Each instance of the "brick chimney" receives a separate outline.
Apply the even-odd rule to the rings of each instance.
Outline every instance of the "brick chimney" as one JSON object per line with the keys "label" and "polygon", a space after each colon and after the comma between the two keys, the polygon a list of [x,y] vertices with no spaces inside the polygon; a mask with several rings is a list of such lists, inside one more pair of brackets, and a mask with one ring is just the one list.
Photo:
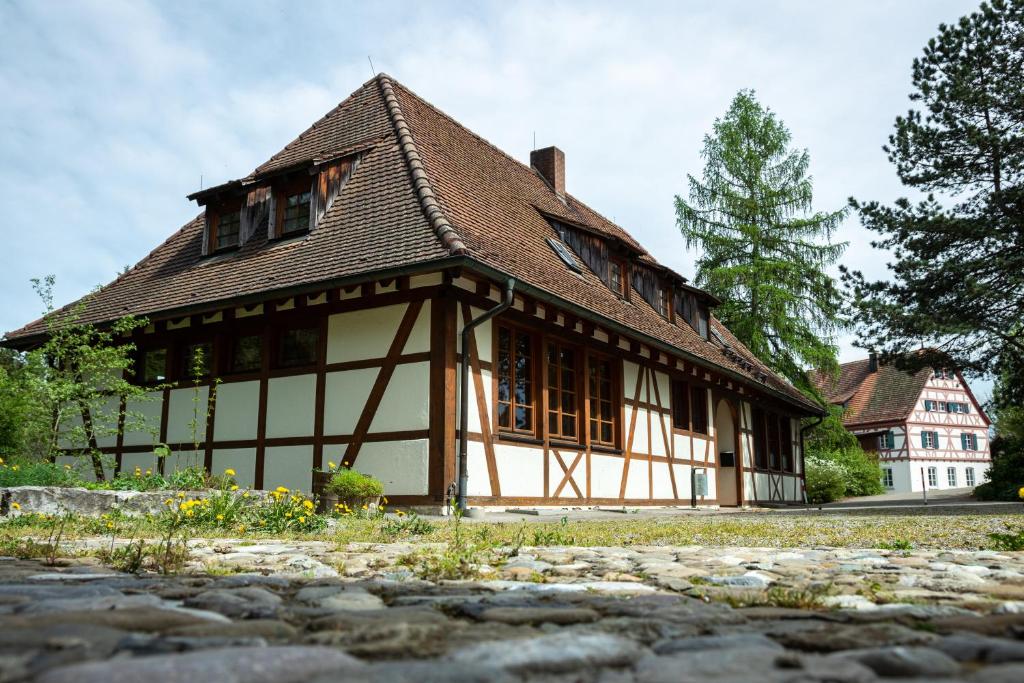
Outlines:
{"label": "brick chimney", "polygon": [[559,198],[564,199],[565,195],[565,154],[555,146],[532,151],[530,155],[530,164],[546,181],[552,187]]}
{"label": "brick chimney", "polygon": [[874,373],[878,371],[878,360],[876,352],[872,350],[869,355],[869,365],[868,369],[870,373]]}

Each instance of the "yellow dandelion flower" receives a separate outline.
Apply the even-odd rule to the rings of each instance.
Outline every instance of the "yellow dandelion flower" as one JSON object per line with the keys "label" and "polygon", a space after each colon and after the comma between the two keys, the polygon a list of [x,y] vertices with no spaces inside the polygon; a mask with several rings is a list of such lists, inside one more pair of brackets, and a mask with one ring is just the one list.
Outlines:
{"label": "yellow dandelion flower", "polygon": [[244,533],[246,528],[245,525],[240,525],[238,528],[239,533]]}
{"label": "yellow dandelion flower", "polygon": [[184,498],[185,498],[185,493],[183,492],[178,492],[177,496],[179,499]]}
{"label": "yellow dandelion flower", "polygon": [[114,524],[112,522],[108,522],[106,525],[107,530],[108,529],[112,529],[114,528]]}
{"label": "yellow dandelion flower", "polygon": [[304,523],[306,519],[305,516],[300,516],[299,518],[298,516],[298,520],[300,523]]}
{"label": "yellow dandelion flower", "polygon": [[0,465],[4,464],[4,462],[3,458],[0,458]]}
{"label": "yellow dandelion flower", "polygon": [[1019,497],[1022,499],[1024,499],[1024,487],[1021,487],[1018,492]]}
{"label": "yellow dandelion flower", "polygon": [[348,461],[344,461],[342,464],[347,467],[348,465],[349,467],[349,463]]}
{"label": "yellow dandelion flower", "polygon": [[275,489],[275,491],[283,494],[289,492],[289,489],[283,486],[280,486]]}
{"label": "yellow dandelion flower", "polygon": [[223,521],[224,519],[224,515],[222,514],[218,514],[216,517],[217,521]]}
{"label": "yellow dandelion flower", "polygon": [[308,510],[312,510],[314,507],[314,505],[312,501],[307,499],[303,502],[303,506]]}
{"label": "yellow dandelion flower", "polygon": [[65,470],[70,470],[71,468],[72,467],[68,464],[65,464],[64,467]]}
{"label": "yellow dandelion flower", "polygon": [[20,466],[18,465],[14,465],[9,468],[13,471],[18,471],[20,468]]}
{"label": "yellow dandelion flower", "polygon": [[21,506],[20,504],[16,502],[12,502],[11,504],[11,508],[15,510],[21,510]]}
{"label": "yellow dandelion flower", "polygon": [[290,512],[286,512],[285,515],[286,518],[290,518],[292,517],[292,513]]}
{"label": "yellow dandelion flower", "polygon": [[328,461],[328,466],[330,470],[334,470],[336,468],[336,464],[334,462]]}
{"label": "yellow dandelion flower", "polygon": [[232,468],[228,468],[224,470],[224,474],[227,476],[232,477],[236,475],[236,471]]}
{"label": "yellow dandelion flower", "polygon": [[145,472],[146,475],[148,476],[152,475],[152,469],[147,468]]}
{"label": "yellow dandelion flower", "polygon": [[230,488],[231,491],[236,491],[240,488],[239,487],[236,483],[236,485],[232,485]]}

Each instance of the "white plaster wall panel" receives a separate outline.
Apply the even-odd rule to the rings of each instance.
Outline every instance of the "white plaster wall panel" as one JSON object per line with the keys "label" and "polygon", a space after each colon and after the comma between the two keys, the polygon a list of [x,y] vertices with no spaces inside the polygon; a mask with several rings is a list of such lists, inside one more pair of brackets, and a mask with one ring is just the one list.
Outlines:
{"label": "white plaster wall panel", "polygon": [[260,381],[222,383],[216,390],[216,408],[214,416],[214,441],[257,439],[258,433]]}
{"label": "white plaster wall panel", "polygon": [[146,453],[126,453],[122,455],[122,463],[121,472],[125,473],[129,475],[133,475],[137,466],[144,474],[148,470],[154,473],[158,471],[158,460],[154,453],[148,452]]}
{"label": "white plaster wall panel", "polygon": [[[653,488],[654,498],[659,499],[668,499],[674,497],[672,486],[672,480],[670,474],[670,464],[663,462],[654,462],[653,475]],[[676,473],[672,471],[672,477]]]}
{"label": "white plaster wall panel", "polygon": [[654,372],[659,393],[656,396],[653,385],[651,388],[651,403],[656,404],[659,397],[662,408],[668,410],[671,408],[671,384],[670,379],[667,373],[659,372]]}
{"label": "white plaster wall panel", "polygon": [[702,435],[692,436],[693,454],[693,460],[699,463],[712,465],[716,460],[713,445],[713,441],[707,437]]}
{"label": "white plaster wall panel", "polygon": [[[473,332],[480,361],[489,362],[492,358],[492,341],[493,330],[492,321],[488,320],[474,328]],[[457,324],[456,345],[457,353],[461,353],[461,331],[466,322],[463,317],[462,312],[462,305],[457,306]],[[470,306],[470,312],[471,320],[479,317],[485,310]]]}
{"label": "white plaster wall panel", "polygon": [[679,434],[673,434],[671,435],[675,458],[689,460],[690,458],[690,437]]}
{"label": "white plaster wall panel", "polygon": [[268,385],[266,437],[271,438],[303,436],[312,436],[314,429],[316,387],[316,376],[311,374],[270,379]]}
{"label": "white plaster wall panel", "polygon": [[255,475],[256,448],[241,448],[239,449],[214,449],[212,456],[212,472],[218,475],[223,474],[226,469],[232,469],[236,472],[234,479],[241,488],[250,488],[254,487]]}
{"label": "white plaster wall panel", "polygon": [[[481,433],[481,426],[476,395],[476,385],[471,370],[469,379],[467,408],[468,432],[473,433]],[[481,379],[483,387],[484,401],[487,407],[487,413],[492,431],[494,430],[494,414],[492,386],[492,373],[488,370],[481,369]],[[460,400],[461,386],[461,367],[457,365],[456,372],[456,424],[459,425],[459,410],[462,404]]]}
{"label": "white plaster wall panel", "polygon": [[[624,398],[631,400],[636,396],[636,390],[639,371],[639,366],[635,363],[628,361],[623,361],[623,390]],[[643,387],[641,387],[640,396],[641,400],[644,400],[645,396]]]}
{"label": "white plaster wall panel", "polygon": [[204,450],[194,451],[191,447],[186,450],[176,451],[171,453],[164,458],[164,471],[165,475],[169,475],[177,471],[192,467],[200,467],[204,466],[205,454]]}
{"label": "white plaster wall panel", "polygon": [[627,440],[625,445],[629,445],[629,429],[633,422],[632,412],[636,411],[636,421],[634,427],[631,445],[631,451],[634,453],[640,453],[644,454],[648,453],[648,441],[647,412],[644,408],[636,409],[627,405],[624,411],[624,438]]}
{"label": "white plaster wall panel", "polygon": [[755,500],[754,489],[754,476],[752,472],[748,471],[744,471],[743,476],[744,491],[743,492],[745,502],[749,503]]}
{"label": "white plaster wall panel", "polygon": [[[137,401],[129,401],[126,407],[126,429],[123,439],[124,445],[150,445],[156,443],[159,439],[160,425],[162,413],[162,392],[148,392],[147,400]],[[129,425],[135,429],[128,429]]]}
{"label": "white plaster wall panel", "polygon": [[329,435],[350,434],[354,431],[356,424],[379,372],[379,367],[363,369],[326,373],[325,389],[324,433]]}
{"label": "white plaster wall panel", "polygon": [[57,440],[57,444],[59,448],[77,448],[82,446],[83,435],[81,429],[83,423],[81,418],[80,411],[73,409],[69,404],[62,417],[60,431]]}
{"label": "white plaster wall panel", "polygon": [[708,498],[715,499],[718,497],[718,493],[717,470],[713,468],[708,468],[706,471],[708,486]]}
{"label": "white plaster wall panel", "polygon": [[677,464],[673,466],[675,472],[678,495],[680,499],[686,500],[690,500],[691,485],[690,487],[691,468],[686,465],[679,465]]}
{"label": "white plaster wall panel", "polygon": [[591,453],[591,495],[595,498],[618,498],[622,475],[624,460],[620,457]]}
{"label": "white plaster wall panel", "polygon": [[502,496],[543,497],[543,473],[544,469],[543,450],[536,448],[530,448],[500,444],[494,444],[495,457]]}
{"label": "white plaster wall panel", "polygon": [[626,489],[625,497],[628,499],[650,499],[650,490],[649,486],[650,478],[648,469],[649,463],[645,460],[640,460],[632,459],[629,464],[629,472]]}
{"label": "white plaster wall panel", "polygon": [[[334,363],[385,357],[390,348],[409,304],[394,305],[330,315],[328,322],[327,363]],[[402,353],[407,354],[429,351],[430,327],[430,302],[426,301],[421,308]]]}
{"label": "white plaster wall panel", "polygon": [[[166,442],[171,443],[201,443],[205,441],[209,390],[207,386],[203,386],[196,388],[187,388],[175,389],[170,392]],[[195,421],[195,434],[193,435],[192,421]]]}
{"label": "white plaster wall panel", "polygon": [[[106,399],[94,401],[91,407],[91,416],[95,427],[94,431],[99,448],[116,446],[120,398],[111,397]],[[80,411],[74,411],[76,426],[82,424]]]}
{"label": "white plaster wall panel", "polygon": [[271,490],[281,486],[291,489],[297,489],[309,493],[311,486],[311,474],[313,463],[313,446],[286,446],[265,448],[264,471],[264,489]]}
{"label": "white plaster wall panel", "polygon": [[[62,468],[66,465],[70,465],[81,477],[87,481],[95,481],[95,477],[92,462],[90,456],[80,456],[58,455],[55,459],[56,464]],[[116,462],[114,456],[102,456],[101,461],[105,475],[108,480],[114,476]]]}
{"label": "white plaster wall panel", "polygon": [[483,444],[479,442],[469,441],[467,445],[468,453],[467,461],[468,477],[469,481],[467,495],[472,496],[492,496],[486,461],[486,457]]}
{"label": "white plaster wall panel", "polygon": [[397,365],[371,423],[369,432],[379,432],[427,429],[429,424],[429,405],[430,391],[429,362]]}
{"label": "white plaster wall panel", "polygon": [[385,495],[424,495],[428,493],[428,441],[424,439],[412,440],[364,443],[359,452],[356,469],[361,472],[379,479],[384,485]]}
{"label": "white plaster wall panel", "polygon": [[754,482],[755,488],[747,492],[749,497],[753,500],[756,493],[756,500],[769,500],[771,488],[769,484],[769,479],[767,474],[763,473],[755,473],[754,476],[755,481]]}
{"label": "white plaster wall panel", "polygon": [[[555,492],[565,475],[553,452],[551,452],[548,459],[549,495],[554,496]],[[580,490],[582,494],[586,497],[586,470],[587,466],[585,452],[572,471],[572,480]],[[567,449],[558,451],[567,469],[571,467],[579,452]],[[579,498],[568,480],[557,497],[574,499]]]}
{"label": "white plaster wall panel", "polygon": [[652,411],[651,432],[650,436],[652,453],[655,455],[664,456],[668,455],[665,450],[665,435],[671,433],[670,417]]}

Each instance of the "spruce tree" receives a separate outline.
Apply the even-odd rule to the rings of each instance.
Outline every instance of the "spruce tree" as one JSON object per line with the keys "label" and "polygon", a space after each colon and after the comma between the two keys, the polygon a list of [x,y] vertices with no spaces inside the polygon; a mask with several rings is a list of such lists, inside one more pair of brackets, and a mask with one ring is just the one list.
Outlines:
{"label": "spruce tree", "polygon": [[1024,337],[1024,53],[1024,0],[996,0],[952,25],[942,25],[912,66],[911,110],[896,119],[895,130],[884,148],[905,187],[927,194],[919,201],[900,199],[892,206],[850,199],[866,227],[880,236],[872,245],[892,251],[889,280],[869,281],[859,272],[845,272],[844,280],[853,294],[860,346],[877,347],[888,359],[907,369],[950,364],[977,374],[995,374],[1010,388],[1024,386]]}
{"label": "spruce tree", "polygon": [[705,136],[702,155],[706,163],[701,180],[689,175],[689,200],[675,197],[677,222],[688,247],[696,245],[700,252],[697,262],[696,284],[723,300],[715,315],[761,360],[804,390],[812,391],[804,370],[809,367],[832,372],[837,371],[835,334],[841,327],[840,315],[843,299],[835,280],[825,272],[843,253],[847,244],[830,241],[846,210],[812,214],[812,179],[808,174],[809,152],[790,148],[791,136],[785,125],[768,109],[759,104],[751,90],[738,92],[725,116],[715,121],[713,133]]}

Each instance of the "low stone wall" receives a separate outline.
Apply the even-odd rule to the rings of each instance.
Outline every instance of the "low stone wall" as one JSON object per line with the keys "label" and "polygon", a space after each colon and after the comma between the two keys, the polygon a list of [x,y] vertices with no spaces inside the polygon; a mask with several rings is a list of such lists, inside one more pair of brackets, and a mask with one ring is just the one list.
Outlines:
{"label": "low stone wall", "polygon": [[[112,490],[95,490],[80,488],[32,486],[0,488],[0,516],[13,516],[38,513],[49,514],[63,514],[67,512],[79,515],[97,517],[116,510],[128,515],[139,516],[158,513],[166,508],[165,502],[168,497],[176,497],[178,492],[163,490],[145,492]],[[204,498],[216,491],[204,490],[184,492],[188,498]],[[267,492],[251,491],[249,495],[262,496]]]}

